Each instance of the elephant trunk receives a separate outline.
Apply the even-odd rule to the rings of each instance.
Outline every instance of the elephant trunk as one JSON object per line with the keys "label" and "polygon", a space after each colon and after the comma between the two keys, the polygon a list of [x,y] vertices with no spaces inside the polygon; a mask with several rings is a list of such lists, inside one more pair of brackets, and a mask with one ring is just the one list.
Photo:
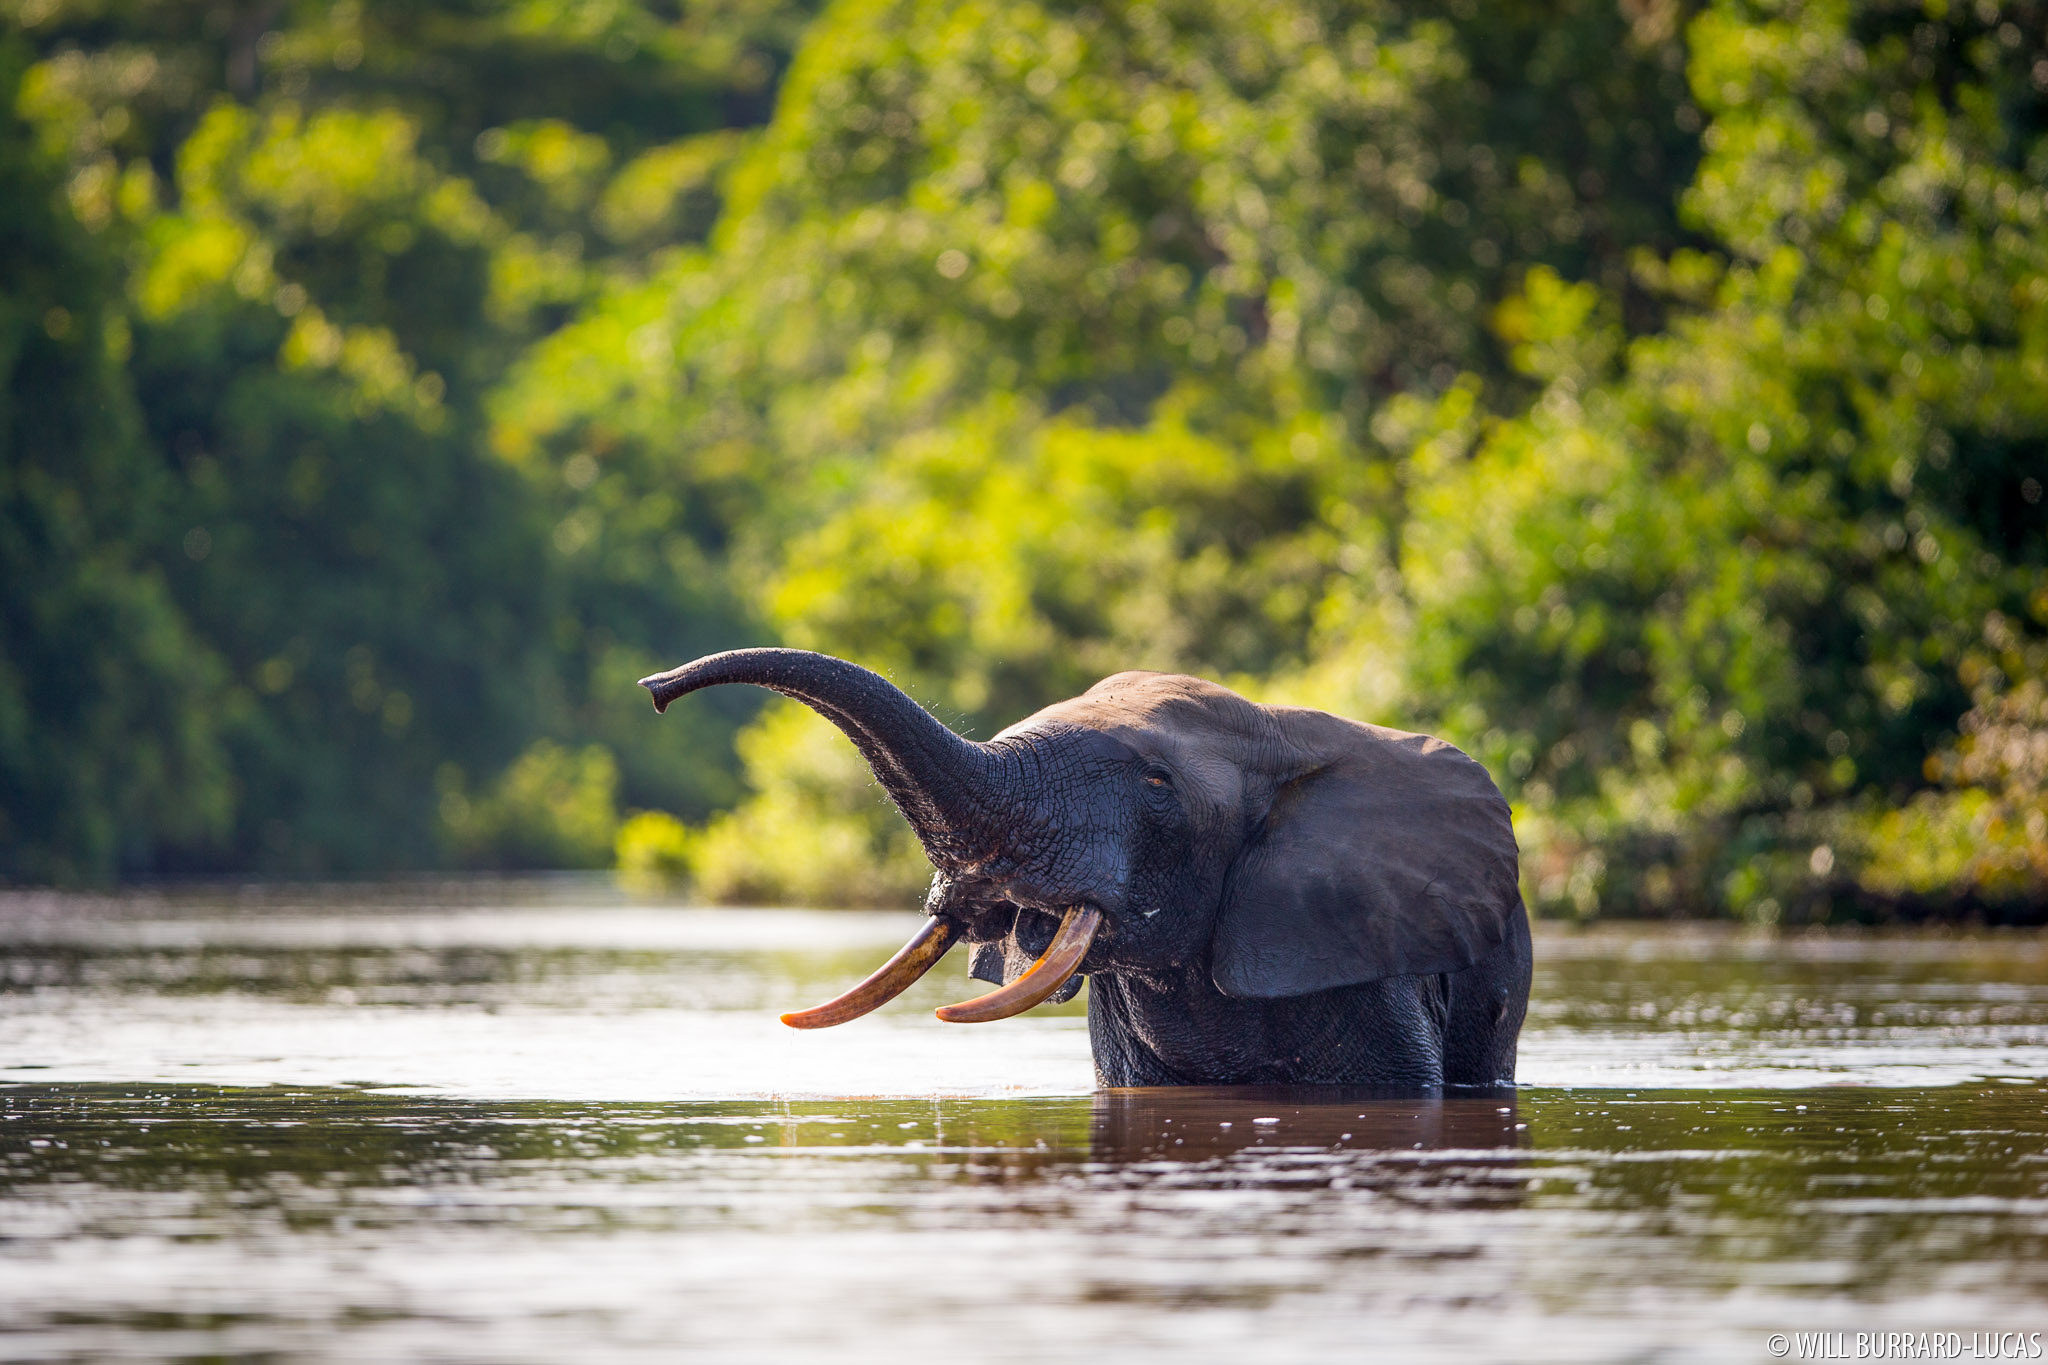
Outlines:
{"label": "elephant trunk", "polygon": [[855,744],[936,865],[950,872],[974,866],[991,854],[991,832],[1003,826],[1002,812],[1017,803],[1005,790],[997,754],[955,734],[894,685],[868,669],[828,655],[787,648],[753,648],[714,654],[642,681],[660,712],[678,697],[709,686],[739,682],[764,687],[804,703],[829,720]]}
{"label": "elephant trunk", "polygon": [[[793,649],[761,648],[718,653],[643,680],[660,712],[679,696],[716,684],[745,683],[768,688],[807,704],[851,738],[918,836],[930,859],[947,875],[969,874],[1000,853],[996,832],[1031,814],[1006,778],[1000,749],[962,739],[877,673],[831,656]],[[964,931],[956,918],[936,908],[911,941],[872,976],[824,1005],[782,1016],[789,1026],[809,1030],[848,1022],[895,998],[932,968]],[[1071,906],[1050,948],[1020,979],[980,998],[938,1011],[948,1022],[985,1022],[1021,1013],[1056,994],[1082,963],[1103,917],[1096,907]]]}

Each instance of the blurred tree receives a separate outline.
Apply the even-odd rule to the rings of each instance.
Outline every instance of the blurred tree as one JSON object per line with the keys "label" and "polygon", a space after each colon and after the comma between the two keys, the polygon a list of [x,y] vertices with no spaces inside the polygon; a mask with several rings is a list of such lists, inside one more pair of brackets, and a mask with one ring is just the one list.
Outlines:
{"label": "blurred tree", "polygon": [[1083,10],[918,0],[862,0],[833,7],[792,73],[781,116],[737,171],[720,253],[745,271],[682,340],[685,374],[732,374],[765,415],[775,447],[824,456],[996,391],[1119,424],[1142,422],[1160,394],[1189,379],[1252,416],[1334,412],[1364,442],[1377,403],[1397,391],[1446,388],[1460,367],[1508,377],[1484,320],[1532,261],[1624,286],[1629,251],[1678,243],[1673,191],[1687,179],[1696,152],[1672,17],[1635,27],[1609,6],[1412,7],[1389,3],[1252,5],[1215,0]]}
{"label": "blurred tree", "polygon": [[[1092,9],[905,0],[843,0],[821,18],[793,67],[776,121],[733,170],[728,209],[706,254],[681,256],[645,285],[619,289],[528,361],[499,410],[501,440],[562,465],[602,458],[622,468],[687,432],[689,465],[773,476],[733,498],[734,553],[787,639],[882,664],[982,734],[1115,668],[1140,663],[1262,678],[1308,667],[1334,580],[1392,558],[1401,490],[1371,418],[1392,394],[1440,391],[1471,366],[1497,378],[1498,402],[1513,410],[1526,390],[1485,321],[1534,260],[1610,282],[1626,326],[1654,327],[1660,310],[1627,274],[1629,251],[1681,243],[1674,198],[1697,154],[1675,9],[1546,4],[1515,7],[1193,3]],[[809,809],[764,758],[749,778],[799,835]]]}
{"label": "blurred tree", "polygon": [[788,550],[771,605],[795,644],[842,651],[858,649],[877,666],[917,681],[926,700],[982,735],[1123,668],[1185,668],[1218,677],[1257,677],[1303,661],[1316,607],[1335,569],[1335,538],[1318,519],[1346,472],[1334,444],[1315,426],[1264,431],[1242,446],[1192,430],[1176,394],[1139,430],[1106,430],[1085,420],[1037,419],[1004,402],[904,439],[882,456],[854,501]]}
{"label": "blurred tree", "polygon": [[611,866],[618,825],[615,798],[618,775],[615,759],[604,746],[593,744],[575,752],[543,739],[526,751],[482,800],[471,800],[451,778],[443,784],[442,813],[461,859],[471,866],[506,869],[597,868]]}
{"label": "blurred tree", "polygon": [[125,866],[145,865],[162,849],[214,840],[228,825],[233,797],[221,737],[221,662],[189,629],[149,552],[168,530],[169,480],[148,456],[124,367],[131,337],[119,300],[119,273],[62,203],[62,165],[38,151],[12,110],[26,61],[19,44],[0,40],[0,584],[0,881],[103,878]]}
{"label": "blurred tree", "polygon": [[[2048,624],[2048,531],[2039,478],[2048,462],[2048,18],[2038,5],[1810,5],[1759,15],[1727,5],[1693,25],[1693,86],[1714,121],[1687,209],[1726,253],[1644,261],[1644,277],[1691,303],[1666,334],[1636,340],[1610,379],[1595,294],[1539,275],[1501,322],[1549,388],[1527,417],[1486,427],[1460,405],[1411,406],[1417,498],[1401,567],[1415,605],[1409,673],[1418,707],[1518,781],[1538,901],[1574,912],[1727,908],[1759,919],[1822,914],[1909,891],[1945,904],[2041,902],[2044,837],[2038,763],[2001,753],[2026,747]],[[2004,834],[1991,856],[1947,860],[1937,848]],[[1954,797],[1915,795],[1942,778],[1964,789]]]}
{"label": "blurred tree", "polygon": [[628,277],[707,230],[736,126],[760,121],[807,10],[803,3],[585,7],[278,3],[191,5],[13,0],[0,14],[35,50],[18,101],[44,157],[57,162],[86,253],[126,263],[127,289],[112,294],[135,416],[120,475],[151,491],[161,524],[145,534],[109,520],[98,531],[105,552],[154,562],[189,626],[228,670],[215,725],[235,775],[233,803],[213,800],[206,839],[127,839],[129,869],[357,873],[487,856],[543,862],[586,837],[540,838],[526,853],[443,820],[446,792],[478,790],[478,810],[511,809],[550,737],[606,740],[619,751],[623,796],[700,815],[731,798],[733,707],[646,735],[626,729],[631,679],[662,654],[715,646],[743,630],[744,612],[717,571],[670,576],[716,562],[689,538],[711,524],[669,516],[690,486],[687,473],[654,472],[626,496],[643,511],[596,521],[597,475],[505,460],[487,439],[486,397],[525,348],[563,323],[604,280]]}
{"label": "blurred tree", "polygon": [[[4,600],[19,639],[68,640],[57,582],[102,582],[155,630],[131,639],[185,688],[185,730],[148,764],[194,793],[174,820],[96,794],[116,741],[77,738],[78,776],[26,740],[50,693],[0,715],[20,779],[74,792],[72,825],[24,825],[10,875],[196,866],[304,871],[588,861],[617,828],[622,859],[732,898],[902,898],[920,864],[858,766],[797,712],[767,712],[743,743],[745,805],[727,740],[749,711],[722,692],[656,722],[619,690],[635,675],[701,650],[775,637],[881,665],[961,728],[983,734],[1123,666],[1193,669],[1277,698],[1443,731],[1490,763],[1518,802],[1534,901],[1557,914],[1730,911],[1761,919],[1902,905],[2039,909],[2048,854],[2038,691],[2048,647],[2048,446],[2048,56],[2041,0],[1542,3],[1188,0],[1083,8],[961,0],[837,0],[811,27],[801,2],[575,5],[0,0],[30,53],[7,174],[61,178],[62,206],[5,210],[25,244],[6,265],[16,393],[97,394],[11,410],[98,453],[74,474],[8,477],[10,526],[67,522],[106,573],[57,568]],[[119,493],[31,496],[90,477]]]}
{"label": "blurred tree", "polygon": [[[769,478],[722,485],[735,557],[787,639],[883,664],[980,733],[1130,662],[1259,677],[1308,665],[1333,579],[1390,561],[1400,508],[1395,465],[1371,430],[1374,411],[1396,392],[1443,390],[1463,367],[1482,366],[1510,410],[1524,388],[1484,321],[1533,261],[1612,282],[1626,325],[1655,326],[1660,307],[1628,281],[1628,251],[1681,245],[1675,198],[1697,157],[1676,8],[1197,3],[1074,9],[910,0],[843,0],[806,39],[768,134],[738,162],[712,247],[611,295],[523,365],[499,407],[501,442],[560,465],[659,463],[684,433],[688,468]],[[767,760],[749,767],[758,791],[782,783]]]}
{"label": "blurred tree", "polygon": [[[2033,6],[1715,8],[1690,26],[1690,99],[1661,85],[1680,13],[1490,10],[1483,25],[1389,8],[1142,6],[1110,13],[839,5],[793,72],[782,117],[738,172],[717,259],[683,279],[670,403],[812,492],[758,523],[776,531],[761,577],[789,638],[882,662],[972,728],[994,726],[1118,666],[1192,667],[1280,696],[1439,728],[1474,747],[1520,796],[1535,901],[1562,913],[1730,910],[1763,920],[1897,900],[1878,831],[1902,808],[1983,835],[1990,801],[2022,843],[1999,866],[2033,865],[2025,765],[1942,759],[1977,688],[1970,737],[2004,732],[2029,703],[1986,631],[2039,632],[2042,535],[2042,24]],[[1962,906],[2040,889],[1979,859],[1910,878],[1915,894]],[[770,762],[750,764],[757,827],[801,786]],[[1703,112],[1713,119],[1696,175],[1686,149]],[[804,816],[752,838],[785,849]],[[1954,797],[1918,796],[1945,773]]]}
{"label": "blurred tree", "polygon": [[633,871],[656,871],[660,838],[671,841],[669,872],[684,871],[702,896],[727,903],[834,906],[914,904],[932,872],[910,828],[876,792],[862,760],[822,718],[795,703],[777,703],[740,736],[740,751],[756,797],[696,830],[670,831],[637,820],[621,832],[621,864]]}

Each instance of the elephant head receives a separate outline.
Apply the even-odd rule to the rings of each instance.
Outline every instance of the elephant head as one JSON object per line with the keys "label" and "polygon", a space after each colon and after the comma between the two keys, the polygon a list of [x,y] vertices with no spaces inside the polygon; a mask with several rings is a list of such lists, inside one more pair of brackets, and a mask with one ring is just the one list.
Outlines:
{"label": "elephant head", "polygon": [[782,648],[721,653],[643,680],[659,710],[694,689],[747,682],[789,695],[820,712],[853,740],[918,836],[936,870],[921,932],[874,976],[829,1004],[783,1017],[796,1028],[837,1024],[871,1010],[903,990],[960,939],[975,945],[973,971],[999,989],[938,1014],[954,1023],[999,1019],[1079,988],[1079,979],[1146,981],[1192,1010],[1323,995],[1369,982],[1461,974],[1496,950],[1520,916],[1516,849],[1506,804],[1481,766],[1441,740],[1350,722],[1316,710],[1258,705],[1217,684],[1179,675],[1127,671],[1023,720],[983,744],[960,738],[878,674],[829,656]]}

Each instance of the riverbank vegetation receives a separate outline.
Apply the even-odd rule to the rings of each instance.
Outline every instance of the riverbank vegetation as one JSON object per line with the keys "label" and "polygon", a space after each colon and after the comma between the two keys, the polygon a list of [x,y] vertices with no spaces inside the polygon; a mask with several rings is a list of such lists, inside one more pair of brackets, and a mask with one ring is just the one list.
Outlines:
{"label": "riverbank vegetation", "polygon": [[623,866],[721,899],[907,903],[924,864],[850,751],[807,713],[709,694],[656,719],[630,685],[644,671],[727,645],[787,641],[878,666],[964,732],[983,736],[1122,667],[1198,671],[1255,695],[1446,735],[1484,761],[1515,803],[1532,906],[1554,916],[1725,914],[1766,921],[1935,913],[2040,918],[2048,902],[2048,19],[2040,3],[1744,5],[1595,0],[1518,5],[1187,1],[1102,6],[910,0],[653,5],[144,4],[6,0],[1,164],[0,877],[68,881],[192,872],[341,876],[450,866]]}

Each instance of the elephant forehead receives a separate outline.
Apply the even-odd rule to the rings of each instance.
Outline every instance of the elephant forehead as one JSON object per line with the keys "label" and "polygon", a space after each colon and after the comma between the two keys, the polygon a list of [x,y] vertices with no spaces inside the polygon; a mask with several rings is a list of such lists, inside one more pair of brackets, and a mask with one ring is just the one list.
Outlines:
{"label": "elephant forehead", "polygon": [[[1049,772],[1060,774],[1074,797],[1097,781],[1117,782],[1119,773],[1135,780],[1134,765],[1142,761],[1159,762],[1176,775],[1176,786],[1191,815],[1210,818],[1235,810],[1246,797],[1248,779],[1265,774],[1278,747],[1267,734],[1202,723],[1157,710],[1134,718],[1127,713],[1083,714],[1077,719],[1064,703],[1005,730],[994,742],[1020,744],[1037,752]],[[1075,812],[1068,812],[1069,833],[1079,833]]]}
{"label": "elephant forehead", "polygon": [[1106,678],[1081,696],[1051,705],[1010,727],[1003,735],[1068,727],[1109,735],[1144,753],[1158,749],[1163,741],[1195,742],[1206,736],[1225,734],[1246,738],[1259,738],[1271,727],[1262,709],[1229,689],[1209,681],[1184,675],[1126,671]]}

